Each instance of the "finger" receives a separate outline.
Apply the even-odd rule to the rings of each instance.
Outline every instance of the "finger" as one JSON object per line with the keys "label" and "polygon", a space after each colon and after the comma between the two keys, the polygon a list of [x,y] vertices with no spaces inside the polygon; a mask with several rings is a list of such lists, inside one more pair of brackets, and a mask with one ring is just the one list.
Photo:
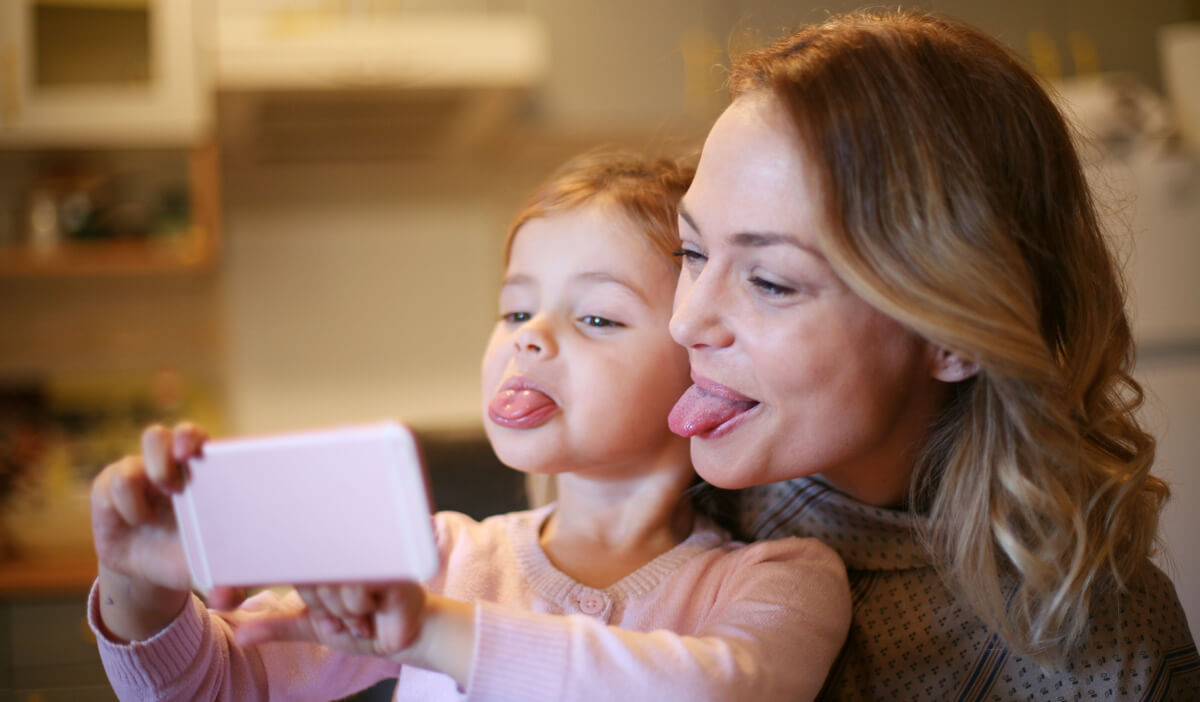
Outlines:
{"label": "finger", "polygon": [[160,489],[175,493],[182,488],[182,476],[176,462],[170,453],[173,440],[171,431],[161,425],[153,425],[145,430],[142,435],[142,456],[145,466],[145,471],[151,481],[160,486]]}
{"label": "finger", "polygon": [[132,459],[127,456],[106,466],[93,480],[91,488],[91,507],[94,519],[100,515],[110,513],[115,510],[111,494],[111,486],[114,476],[119,469],[119,465],[124,461]]}
{"label": "finger", "polygon": [[351,616],[342,602],[340,588],[335,585],[318,585],[316,588],[317,595],[323,606],[324,611],[336,617],[344,619]]}
{"label": "finger", "polygon": [[294,613],[272,613],[245,619],[239,622],[235,632],[235,640],[239,645],[248,646],[274,641],[301,641],[320,642],[320,638],[311,618],[304,612]]}
{"label": "finger", "polygon": [[201,455],[203,446],[208,439],[207,432],[196,424],[189,422],[184,422],[177,425],[173,431],[172,456],[178,462],[185,462],[189,459]]}
{"label": "finger", "polygon": [[317,593],[315,586],[297,586],[296,591],[303,601],[311,613],[318,614],[327,614],[325,607],[323,602]]}
{"label": "finger", "polygon": [[364,615],[349,618],[341,620],[343,627],[351,633],[351,635],[358,639],[368,639],[374,637],[375,631],[373,617]]}
{"label": "finger", "polygon": [[227,611],[232,610],[240,606],[246,599],[246,589],[223,586],[216,586],[208,594],[208,603],[214,609],[221,611]]}
{"label": "finger", "polygon": [[387,654],[397,653],[406,649],[415,641],[421,630],[421,618],[426,599],[424,589],[417,584],[405,584],[387,588],[384,592],[380,610],[375,614],[375,633],[380,647]]}
{"label": "finger", "polygon": [[371,587],[359,584],[349,584],[340,586],[340,599],[348,614],[358,616],[369,614],[377,609],[376,593]]}
{"label": "finger", "polygon": [[113,466],[114,470],[107,486],[112,505],[123,520],[130,525],[138,525],[152,520],[156,513],[147,499],[147,492],[150,487],[141,458],[131,456],[124,459]]}

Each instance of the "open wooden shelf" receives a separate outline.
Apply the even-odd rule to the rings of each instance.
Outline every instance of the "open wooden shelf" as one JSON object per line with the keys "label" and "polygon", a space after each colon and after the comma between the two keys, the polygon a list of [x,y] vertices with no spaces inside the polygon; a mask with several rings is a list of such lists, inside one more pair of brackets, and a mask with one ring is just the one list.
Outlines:
{"label": "open wooden shelf", "polygon": [[13,278],[165,275],[202,273],[211,269],[219,259],[221,222],[218,148],[214,140],[209,140],[188,151],[188,195],[192,222],[186,231],[136,240],[66,241],[44,250],[25,245],[0,247],[0,279]]}
{"label": "open wooden shelf", "polygon": [[73,243],[60,245],[49,251],[36,251],[26,247],[0,249],[0,278],[168,274],[202,272],[210,268],[214,260],[214,250],[202,233],[190,233],[169,241],[126,241]]}

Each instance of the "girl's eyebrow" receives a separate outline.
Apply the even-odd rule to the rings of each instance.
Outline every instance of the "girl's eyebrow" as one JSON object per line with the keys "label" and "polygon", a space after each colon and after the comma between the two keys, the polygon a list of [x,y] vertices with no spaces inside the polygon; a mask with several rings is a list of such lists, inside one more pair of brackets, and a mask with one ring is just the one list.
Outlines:
{"label": "girl's eyebrow", "polygon": [[574,276],[575,280],[598,283],[611,283],[616,284],[630,291],[644,301],[648,302],[649,298],[647,294],[633,282],[604,271],[595,271],[582,273]]}
{"label": "girl's eyebrow", "polygon": [[[757,248],[783,244],[791,246],[805,252],[825,263],[826,259],[820,250],[799,240],[794,235],[776,232],[739,232],[731,237],[730,241],[737,246]],[[702,234],[700,229],[681,202],[678,208],[679,216],[687,223],[690,228],[698,234]]]}

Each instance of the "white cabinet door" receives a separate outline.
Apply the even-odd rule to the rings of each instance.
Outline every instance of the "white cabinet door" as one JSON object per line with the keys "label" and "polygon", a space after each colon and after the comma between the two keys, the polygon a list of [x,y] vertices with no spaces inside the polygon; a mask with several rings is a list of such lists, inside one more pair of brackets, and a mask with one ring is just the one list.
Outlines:
{"label": "white cabinet door", "polygon": [[209,123],[207,63],[200,51],[208,4],[181,0],[6,0],[0,4],[0,147],[55,146],[176,146],[194,143]]}

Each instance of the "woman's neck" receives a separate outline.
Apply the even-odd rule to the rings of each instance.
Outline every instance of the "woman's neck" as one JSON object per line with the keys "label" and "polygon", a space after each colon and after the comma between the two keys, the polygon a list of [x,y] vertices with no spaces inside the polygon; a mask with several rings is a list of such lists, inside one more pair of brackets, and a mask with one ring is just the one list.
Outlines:
{"label": "woman's neck", "polygon": [[686,491],[694,478],[689,470],[667,470],[624,480],[598,480],[575,474],[558,475],[558,495],[556,507],[542,528],[539,541],[548,558],[559,570],[590,587],[603,588],[613,584],[685,540],[691,532],[694,516]]}

